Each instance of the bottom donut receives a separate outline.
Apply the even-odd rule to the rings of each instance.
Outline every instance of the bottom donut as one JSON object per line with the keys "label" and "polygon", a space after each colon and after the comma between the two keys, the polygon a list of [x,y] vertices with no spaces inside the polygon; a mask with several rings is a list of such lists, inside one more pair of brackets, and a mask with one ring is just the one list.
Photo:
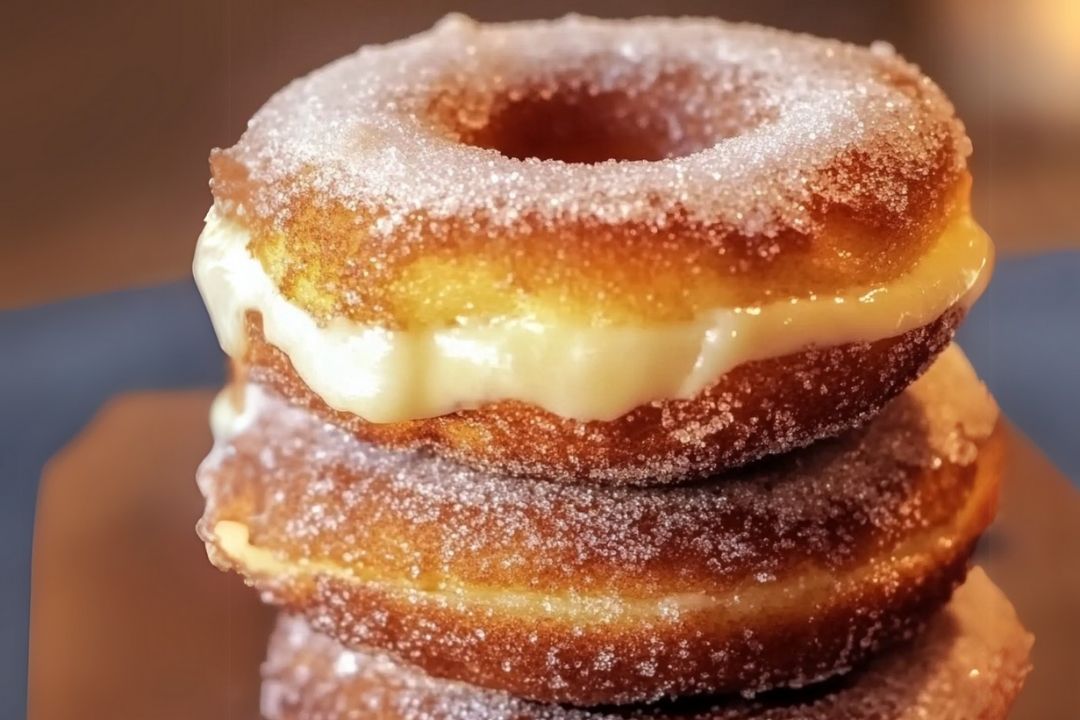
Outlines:
{"label": "bottom donut", "polygon": [[738,697],[691,698],[658,704],[586,709],[529,702],[501,692],[435,678],[378,652],[347,650],[331,638],[314,632],[302,617],[282,615],[273,634],[263,669],[262,712],[268,720],[614,720],[621,718],[677,718],[685,720],[885,720],[1000,720],[1005,718],[1030,668],[1029,655],[1033,639],[1020,623],[1011,604],[982,571],[976,567],[943,610],[934,617],[919,636],[848,675],[805,689],[777,691],[749,699]]}
{"label": "bottom donut", "polygon": [[941,606],[964,577],[971,549],[995,513],[1003,442],[993,401],[959,350],[952,348],[865,428],[706,482],[664,488],[600,488],[543,482],[479,472],[430,453],[389,451],[364,442],[256,385],[239,388],[243,406],[218,404],[218,443],[198,473],[208,506],[199,527],[214,563],[239,571],[267,600],[308,617],[314,627],[352,647],[378,647],[434,675],[503,691],[540,702],[590,706],[654,701],[663,698],[803,686],[840,673],[907,637]]}

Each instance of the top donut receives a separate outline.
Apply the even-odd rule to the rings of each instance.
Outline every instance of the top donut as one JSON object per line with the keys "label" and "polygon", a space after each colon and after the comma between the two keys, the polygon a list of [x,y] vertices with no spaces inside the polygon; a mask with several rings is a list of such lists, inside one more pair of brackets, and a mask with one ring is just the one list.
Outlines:
{"label": "top donut", "polygon": [[595,324],[687,320],[706,310],[886,281],[908,271],[959,204],[967,202],[965,163],[971,147],[950,103],[933,83],[884,44],[866,48],[753,26],[698,19],[611,21],[574,17],[548,22],[484,25],[453,15],[428,32],[394,44],[363,49],[289,85],[255,115],[237,146],[213,153],[213,190],[218,211],[242,221],[254,235],[253,248],[287,297],[323,318],[337,316],[399,330],[509,315],[553,314]]}
{"label": "top donut", "polygon": [[428,32],[390,45],[367,47],[287,86],[258,112],[236,146],[212,154],[214,200],[195,260],[196,276],[222,343],[249,381],[270,386],[370,441],[397,446],[425,446],[489,470],[560,480],[644,484],[692,479],[805,444],[864,422],[927,367],[988,281],[993,245],[969,215],[968,139],[942,91],[884,44],[866,48],[746,25],[699,19],[614,21],[569,17],[554,21],[484,25],[453,15]]}

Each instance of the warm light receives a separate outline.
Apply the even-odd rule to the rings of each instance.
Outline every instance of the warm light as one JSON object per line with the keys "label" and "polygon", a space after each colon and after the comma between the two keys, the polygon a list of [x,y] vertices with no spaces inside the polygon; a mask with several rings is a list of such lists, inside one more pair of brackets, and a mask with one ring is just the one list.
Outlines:
{"label": "warm light", "polygon": [[1055,66],[1074,77],[1080,70],[1080,4],[1073,0],[1038,0],[1017,5],[1028,14],[1033,49],[1037,50],[1041,49],[1048,59],[1054,61],[1051,65],[1051,71]]}
{"label": "warm light", "polygon": [[1007,117],[1041,118],[1052,123],[1073,122],[1080,116],[1080,41],[1080,4],[1074,0],[1032,0],[1014,3],[974,3],[967,0],[953,0],[947,7],[948,42],[959,52],[958,65],[967,71],[966,83],[983,85],[983,92],[994,98],[995,112]]}

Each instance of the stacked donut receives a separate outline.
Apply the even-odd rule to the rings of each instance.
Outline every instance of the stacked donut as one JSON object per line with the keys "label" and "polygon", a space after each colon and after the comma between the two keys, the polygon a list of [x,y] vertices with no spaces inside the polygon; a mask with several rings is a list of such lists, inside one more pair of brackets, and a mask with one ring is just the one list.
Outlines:
{"label": "stacked donut", "polygon": [[208,508],[198,527],[215,565],[235,571],[284,609],[264,670],[263,713],[273,718],[1002,718],[1026,674],[1030,638],[985,575],[965,577],[973,546],[994,515],[1002,443],[995,405],[950,337],[989,277],[993,246],[969,215],[968,139],[942,91],[886,46],[863,48],[760,28],[702,20],[603,21],[573,17],[551,22],[487,25],[452,16],[427,33],[391,45],[366,48],[290,85],[257,113],[237,146],[212,154],[214,202],[195,256],[196,277],[234,374],[212,410],[216,446],[198,473]]}

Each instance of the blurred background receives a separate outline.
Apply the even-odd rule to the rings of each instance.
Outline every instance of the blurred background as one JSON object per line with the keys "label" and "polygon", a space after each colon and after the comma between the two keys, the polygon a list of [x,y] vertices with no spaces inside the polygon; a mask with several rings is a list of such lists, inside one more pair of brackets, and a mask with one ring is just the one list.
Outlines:
{"label": "blurred background", "polygon": [[91,3],[22,2],[6,8],[1,44],[4,100],[0,105],[0,136],[5,144],[0,221],[0,309],[92,292],[187,277],[194,240],[209,202],[207,160],[209,148],[233,144],[248,118],[282,84],[364,44],[394,39],[425,29],[442,15],[455,9],[486,20],[558,15],[571,11],[607,16],[694,14],[753,21],[862,43],[885,38],[934,77],[956,103],[975,143],[974,170],[978,214],[1002,249],[1017,252],[1080,245],[1080,7],[1078,0],[856,0],[794,3],[780,0],[531,2],[404,0],[371,3],[358,0],[190,0],[178,3],[101,0]]}
{"label": "blurred background", "polygon": [[[570,11],[602,16],[717,15],[862,43],[885,39],[934,78],[955,102],[974,142],[975,210],[1002,252],[996,279],[964,328],[961,341],[1009,416],[1075,482],[1080,481],[1078,434],[1080,331],[1080,0],[791,0],[531,2],[403,0],[228,0],[56,2],[6,2],[0,29],[0,142],[4,143],[0,191],[0,574],[0,678],[0,717],[23,717],[35,504],[38,520],[34,575],[37,718],[97,717],[94,708],[115,707],[114,689],[136,672],[142,698],[172,710],[109,712],[108,717],[247,717],[264,635],[241,628],[240,618],[268,619],[238,582],[210,569],[191,530],[202,502],[190,478],[209,441],[204,420],[209,393],[143,395],[128,403],[109,399],[131,390],[215,386],[225,367],[190,279],[191,256],[209,201],[207,156],[211,148],[235,143],[250,115],[281,85],[365,44],[392,40],[425,29],[449,11],[463,12],[483,21],[558,16]],[[1041,528],[1043,539],[1010,556],[994,538],[987,546],[1016,569],[998,571],[1046,650],[1080,646],[1074,606],[1080,589],[1078,498],[1034,448],[1018,450],[1015,470],[1031,488],[1005,504],[1018,525]],[[1080,683],[1073,663],[1050,659],[1034,678],[1024,717],[1055,718],[1066,685],[1080,707]],[[205,690],[210,716],[183,704]],[[98,660],[104,647],[127,658],[127,665]],[[177,685],[175,667],[203,672]],[[1028,576],[1058,582],[1051,591]]]}

